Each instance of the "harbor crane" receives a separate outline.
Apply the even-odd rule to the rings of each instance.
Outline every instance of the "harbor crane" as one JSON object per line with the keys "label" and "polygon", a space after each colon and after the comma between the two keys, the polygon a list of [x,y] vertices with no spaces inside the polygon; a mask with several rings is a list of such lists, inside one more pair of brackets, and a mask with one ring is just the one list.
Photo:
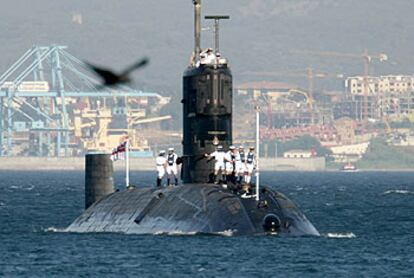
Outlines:
{"label": "harbor crane", "polygon": [[[149,98],[156,99],[158,109],[168,103],[170,99],[153,92],[143,92],[119,83],[126,80],[130,71],[144,66],[148,61],[143,59],[124,72],[116,83],[105,80],[105,85],[118,85],[109,87],[102,85],[101,81],[97,79],[91,70],[91,66],[77,58],[67,51],[67,46],[52,45],[48,46],[34,46],[28,50],[8,69],[0,77],[0,156],[25,155],[48,156],[65,156],[77,155],[83,151],[111,148],[113,144],[105,140],[110,137],[112,141],[117,141],[120,133],[133,131],[137,125],[169,119],[161,117],[148,119],[146,111],[150,109],[148,103]],[[136,146],[143,150],[147,148],[143,135],[139,133],[136,137]],[[94,139],[105,132],[105,136],[101,136],[102,142]]]}

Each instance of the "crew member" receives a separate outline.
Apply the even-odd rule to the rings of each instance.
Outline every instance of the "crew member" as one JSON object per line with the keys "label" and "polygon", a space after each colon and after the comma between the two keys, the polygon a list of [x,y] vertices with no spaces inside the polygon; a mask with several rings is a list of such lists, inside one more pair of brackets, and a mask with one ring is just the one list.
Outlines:
{"label": "crew member", "polygon": [[226,181],[234,183],[235,181],[235,174],[236,166],[235,168],[237,152],[235,147],[236,146],[232,145],[229,147],[229,151],[228,151],[225,156],[226,170]]}
{"label": "crew member", "polygon": [[165,155],[165,151],[163,150],[162,149],[159,153],[159,154],[156,159],[156,168],[158,173],[157,174],[157,187],[160,187],[162,182],[163,177],[164,177],[167,164],[167,161]]}
{"label": "crew member", "polygon": [[216,60],[216,56],[213,52],[213,49],[211,48],[207,48],[207,49],[201,52],[200,55],[201,59],[200,63],[203,64],[214,64]]}
{"label": "crew member", "polygon": [[252,174],[254,169],[255,169],[256,163],[256,159],[254,151],[255,148],[250,146],[249,151],[246,156],[246,170],[244,178],[245,178],[245,182],[248,184],[250,184]]}
{"label": "crew member", "polygon": [[204,155],[210,159],[214,158],[215,159],[214,172],[214,182],[217,183],[219,183],[218,182],[217,178],[219,173],[221,173],[221,175],[225,175],[225,170],[226,172],[225,165],[225,161],[224,156],[225,158],[225,153],[223,150],[223,146],[219,145],[213,153],[210,154],[206,154]]}
{"label": "crew member", "polygon": [[237,181],[240,185],[243,180],[243,177],[246,171],[246,155],[244,151],[244,147],[241,145],[239,148],[238,154],[236,157],[236,174],[238,179]]}
{"label": "crew member", "polygon": [[170,179],[173,175],[175,182],[176,187],[178,185],[178,181],[177,174],[178,173],[177,160],[178,157],[174,150],[174,148],[170,148],[168,149],[167,162],[167,184],[169,187],[170,183]]}

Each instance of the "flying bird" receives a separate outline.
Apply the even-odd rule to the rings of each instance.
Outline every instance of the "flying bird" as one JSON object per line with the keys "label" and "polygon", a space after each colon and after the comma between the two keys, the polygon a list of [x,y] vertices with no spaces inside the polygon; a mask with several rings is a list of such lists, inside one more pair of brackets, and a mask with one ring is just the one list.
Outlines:
{"label": "flying bird", "polygon": [[121,84],[129,83],[131,82],[130,73],[136,70],[145,66],[149,63],[149,59],[148,58],[144,58],[127,68],[119,74],[113,72],[112,70],[98,67],[89,63],[85,63],[86,65],[98,75],[102,78],[103,82],[102,86],[107,86],[109,87]]}

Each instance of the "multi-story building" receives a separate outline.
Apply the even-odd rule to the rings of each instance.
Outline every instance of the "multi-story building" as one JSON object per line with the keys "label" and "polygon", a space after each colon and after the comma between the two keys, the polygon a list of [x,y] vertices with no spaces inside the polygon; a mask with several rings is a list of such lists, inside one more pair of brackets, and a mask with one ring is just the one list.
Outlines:
{"label": "multi-story building", "polygon": [[[377,77],[369,76],[366,81],[368,90],[367,91],[368,106],[367,104],[369,118],[381,118],[387,115],[394,115],[398,117],[405,115],[414,114],[414,75],[387,75]],[[352,101],[356,104],[362,104],[364,100],[364,96],[365,92],[364,87],[364,77],[362,76],[348,77],[345,82],[346,92],[350,94]]]}
{"label": "multi-story building", "polygon": [[[409,92],[414,91],[414,76],[408,75],[388,75],[384,76],[375,77],[371,76],[367,77],[368,95],[379,95],[383,93],[405,93]],[[364,95],[364,76],[356,76],[354,77],[348,77],[345,82],[345,86],[349,94],[356,95]]]}

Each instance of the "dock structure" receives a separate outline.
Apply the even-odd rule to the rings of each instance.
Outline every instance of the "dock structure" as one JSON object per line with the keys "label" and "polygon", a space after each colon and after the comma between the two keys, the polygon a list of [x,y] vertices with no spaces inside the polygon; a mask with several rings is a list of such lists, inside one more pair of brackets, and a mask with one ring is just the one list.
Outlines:
{"label": "dock structure", "polygon": [[105,87],[100,86],[100,80],[91,72],[88,65],[68,52],[66,46],[52,45],[50,46],[34,46],[27,51],[7,70],[0,77],[0,156],[28,155],[33,156],[66,156],[79,155],[78,151],[86,148],[88,144],[87,139],[97,138],[98,129],[102,129],[103,123],[96,120],[105,118],[105,131],[111,132],[111,119],[114,114],[119,121],[119,116],[123,114],[125,124],[122,125],[126,134],[136,124],[140,123],[146,117],[145,110],[140,104],[148,105],[149,98],[154,98],[165,105],[165,98],[154,92],[145,92],[133,89],[127,86]]}

